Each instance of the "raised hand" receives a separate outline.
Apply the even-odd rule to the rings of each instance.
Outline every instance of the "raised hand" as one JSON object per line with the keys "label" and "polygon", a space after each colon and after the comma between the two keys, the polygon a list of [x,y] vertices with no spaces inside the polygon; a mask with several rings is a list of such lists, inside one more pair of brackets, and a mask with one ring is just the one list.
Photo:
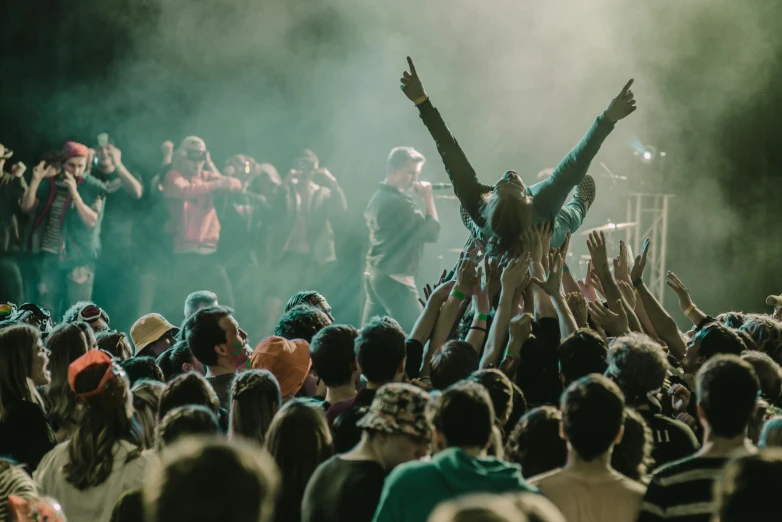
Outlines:
{"label": "raised hand", "polygon": [[647,263],[647,259],[648,253],[650,246],[650,241],[647,237],[642,244],[642,250],[641,254],[636,256],[635,260],[634,265],[631,272],[631,277],[633,284],[637,281],[642,279],[645,269]]}
{"label": "raised hand", "polygon": [[572,313],[578,327],[583,328],[587,326],[588,320],[587,301],[583,294],[578,292],[573,292],[566,295],[566,302]]}
{"label": "raised hand", "polygon": [[121,160],[122,154],[119,148],[111,144],[108,146],[109,150],[109,155],[115,167],[121,166]]}
{"label": "raised hand", "polygon": [[559,249],[553,249],[549,257],[549,264],[550,268],[548,276],[545,282],[537,278],[532,278],[531,282],[538,286],[551,296],[561,293],[562,278],[564,261],[560,253]]}
{"label": "raised hand", "polygon": [[692,393],[684,386],[680,384],[674,384],[669,388],[668,392],[671,398],[672,406],[675,412],[686,413],[690,402]]}
{"label": "raised hand", "polygon": [[633,287],[630,284],[623,280],[618,280],[617,283],[619,287],[621,293],[623,297],[626,301],[630,308],[634,310],[637,304],[637,299],[635,295]]}
{"label": "raised hand", "polygon": [[625,281],[631,284],[632,282],[630,272],[630,257],[626,243],[620,240],[620,249],[619,256],[614,261],[614,271],[617,281]]}
{"label": "raised hand", "polygon": [[548,270],[549,260],[549,254],[551,250],[551,239],[553,231],[553,224],[551,221],[547,221],[538,225],[537,228],[540,238],[542,252],[541,259],[545,269]]}
{"label": "raised hand", "polygon": [[612,99],[605,111],[605,115],[608,120],[615,123],[624,118],[636,110],[636,102],[633,93],[630,88],[634,81],[633,79],[630,79],[615,98]]}
{"label": "raised hand", "polygon": [[591,232],[588,238],[587,244],[591,257],[594,270],[599,271],[608,269],[608,259],[605,236],[603,232]]}
{"label": "raised hand", "polygon": [[442,305],[448,298],[456,285],[456,281],[457,280],[453,279],[442,283],[438,285],[430,294],[427,298],[427,300],[438,304],[438,306]]}
{"label": "raised hand", "polygon": [[72,194],[77,191],[77,183],[73,175],[66,171],[63,177],[63,181],[66,186],[70,192]]}
{"label": "raised hand", "polygon": [[42,179],[56,176],[59,172],[55,166],[47,164],[45,161],[41,161],[40,163],[33,168],[33,178],[38,181],[41,181]]}
{"label": "raised hand", "polygon": [[588,305],[589,311],[593,321],[607,332],[615,336],[619,336],[630,333],[628,317],[624,305],[623,300],[619,299],[615,304],[616,312],[608,309],[601,302],[593,302]]}
{"label": "raised hand", "polygon": [[671,288],[676,294],[678,298],[680,307],[683,311],[687,311],[693,304],[693,302],[689,291],[682,281],[672,272],[667,272],[666,282],[667,286]]}
{"label": "raised hand", "polygon": [[466,296],[471,295],[472,292],[475,285],[476,277],[476,264],[470,257],[463,257],[461,260],[457,269],[456,282],[456,289]]}
{"label": "raised hand", "polygon": [[532,330],[533,317],[529,314],[521,314],[523,315],[518,315],[511,319],[509,326],[510,336],[511,340],[523,342],[530,337]]}
{"label": "raised hand", "polygon": [[423,198],[429,198],[433,197],[432,187],[431,183],[424,181],[415,181],[412,186],[413,192]]}
{"label": "raised hand", "polygon": [[410,71],[404,71],[403,76],[400,80],[401,84],[401,88],[405,95],[412,101],[416,103],[420,103],[426,99],[427,95],[411,58],[407,56],[407,59]]}
{"label": "raised hand", "polygon": [[513,292],[518,289],[526,287],[530,281],[530,277],[528,269],[530,257],[529,254],[524,254],[522,257],[511,259],[507,265],[503,270],[501,277],[501,286],[504,291]]}

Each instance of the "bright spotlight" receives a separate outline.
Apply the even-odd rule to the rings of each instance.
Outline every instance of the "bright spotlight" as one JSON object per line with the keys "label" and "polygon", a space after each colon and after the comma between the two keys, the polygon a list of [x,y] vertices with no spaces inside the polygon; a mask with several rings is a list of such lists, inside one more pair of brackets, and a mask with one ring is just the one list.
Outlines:
{"label": "bright spotlight", "polygon": [[653,156],[651,152],[649,151],[645,151],[643,154],[643,159],[650,162]]}
{"label": "bright spotlight", "polygon": [[640,157],[641,162],[646,164],[650,163],[654,160],[657,155],[657,151],[655,147],[646,144],[643,148],[643,152],[641,152]]}

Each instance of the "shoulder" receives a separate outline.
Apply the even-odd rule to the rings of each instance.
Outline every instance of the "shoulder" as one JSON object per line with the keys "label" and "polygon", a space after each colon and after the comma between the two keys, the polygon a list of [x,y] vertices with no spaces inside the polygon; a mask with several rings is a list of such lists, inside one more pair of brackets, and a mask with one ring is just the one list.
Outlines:
{"label": "shoulder", "polygon": [[557,469],[532,477],[527,480],[528,484],[539,488],[544,487],[551,484],[555,484],[562,481],[561,469]]}
{"label": "shoulder", "polygon": [[66,441],[61,443],[44,455],[34,473],[33,477],[36,482],[41,484],[42,479],[52,473],[55,475],[60,475],[59,470],[66,463],[68,456],[68,441]]}
{"label": "shoulder", "polygon": [[664,487],[694,480],[707,479],[713,478],[715,473],[720,471],[726,459],[687,457],[683,459],[673,462],[662,467],[653,474],[650,485],[655,485]]}
{"label": "shoulder", "polygon": [[620,482],[625,490],[632,495],[640,498],[644,496],[647,489],[645,485],[622,475],[618,473]]}
{"label": "shoulder", "polygon": [[106,190],[106,186],[103,182],[93,175],[88,175],[83,178],[84,179],[83,184],[86,189],[97,192],[102,192]]}
{"label": "shoulder", "polygon": [[426,482],[429,476],[437,474],[435,465],[430,462],[422,461],[411,461],[404,464],[397,466],[388,476],[385,483],[392,486],[417,482]]}

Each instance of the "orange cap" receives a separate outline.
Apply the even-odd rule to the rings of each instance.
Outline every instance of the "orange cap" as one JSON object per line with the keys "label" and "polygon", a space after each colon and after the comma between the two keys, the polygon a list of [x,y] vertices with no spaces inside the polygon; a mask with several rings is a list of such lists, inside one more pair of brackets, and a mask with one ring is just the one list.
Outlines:
{"label": "orange cap", "polygon": [[282,397],[297,393],[303,385],[312,365],[309,353],[309,344],[302,339],[288,340],[281,337],[273,336],[261,341],[252,353],[250,360],[251,369],[267,369],[278,379]]}

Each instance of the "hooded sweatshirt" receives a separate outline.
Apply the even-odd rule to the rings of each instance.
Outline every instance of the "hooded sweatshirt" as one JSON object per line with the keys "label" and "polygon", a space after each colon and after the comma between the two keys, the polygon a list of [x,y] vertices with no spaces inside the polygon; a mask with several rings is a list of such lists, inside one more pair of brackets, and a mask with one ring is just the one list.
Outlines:
{"label": "hooded sweatshirt", "polygon": [[379,504],[373,520],[377,522],[425,522],[437,505],[443,502],[466,494],[477,493],[538,492],[522,478],[521,469],[517,464],[510,464],[492,457],[482,458],[474,458],[467,454],[461,448],[451,447],[434,456],[429,462],[415,461],[404,464],[394,469],[385,481]]}

